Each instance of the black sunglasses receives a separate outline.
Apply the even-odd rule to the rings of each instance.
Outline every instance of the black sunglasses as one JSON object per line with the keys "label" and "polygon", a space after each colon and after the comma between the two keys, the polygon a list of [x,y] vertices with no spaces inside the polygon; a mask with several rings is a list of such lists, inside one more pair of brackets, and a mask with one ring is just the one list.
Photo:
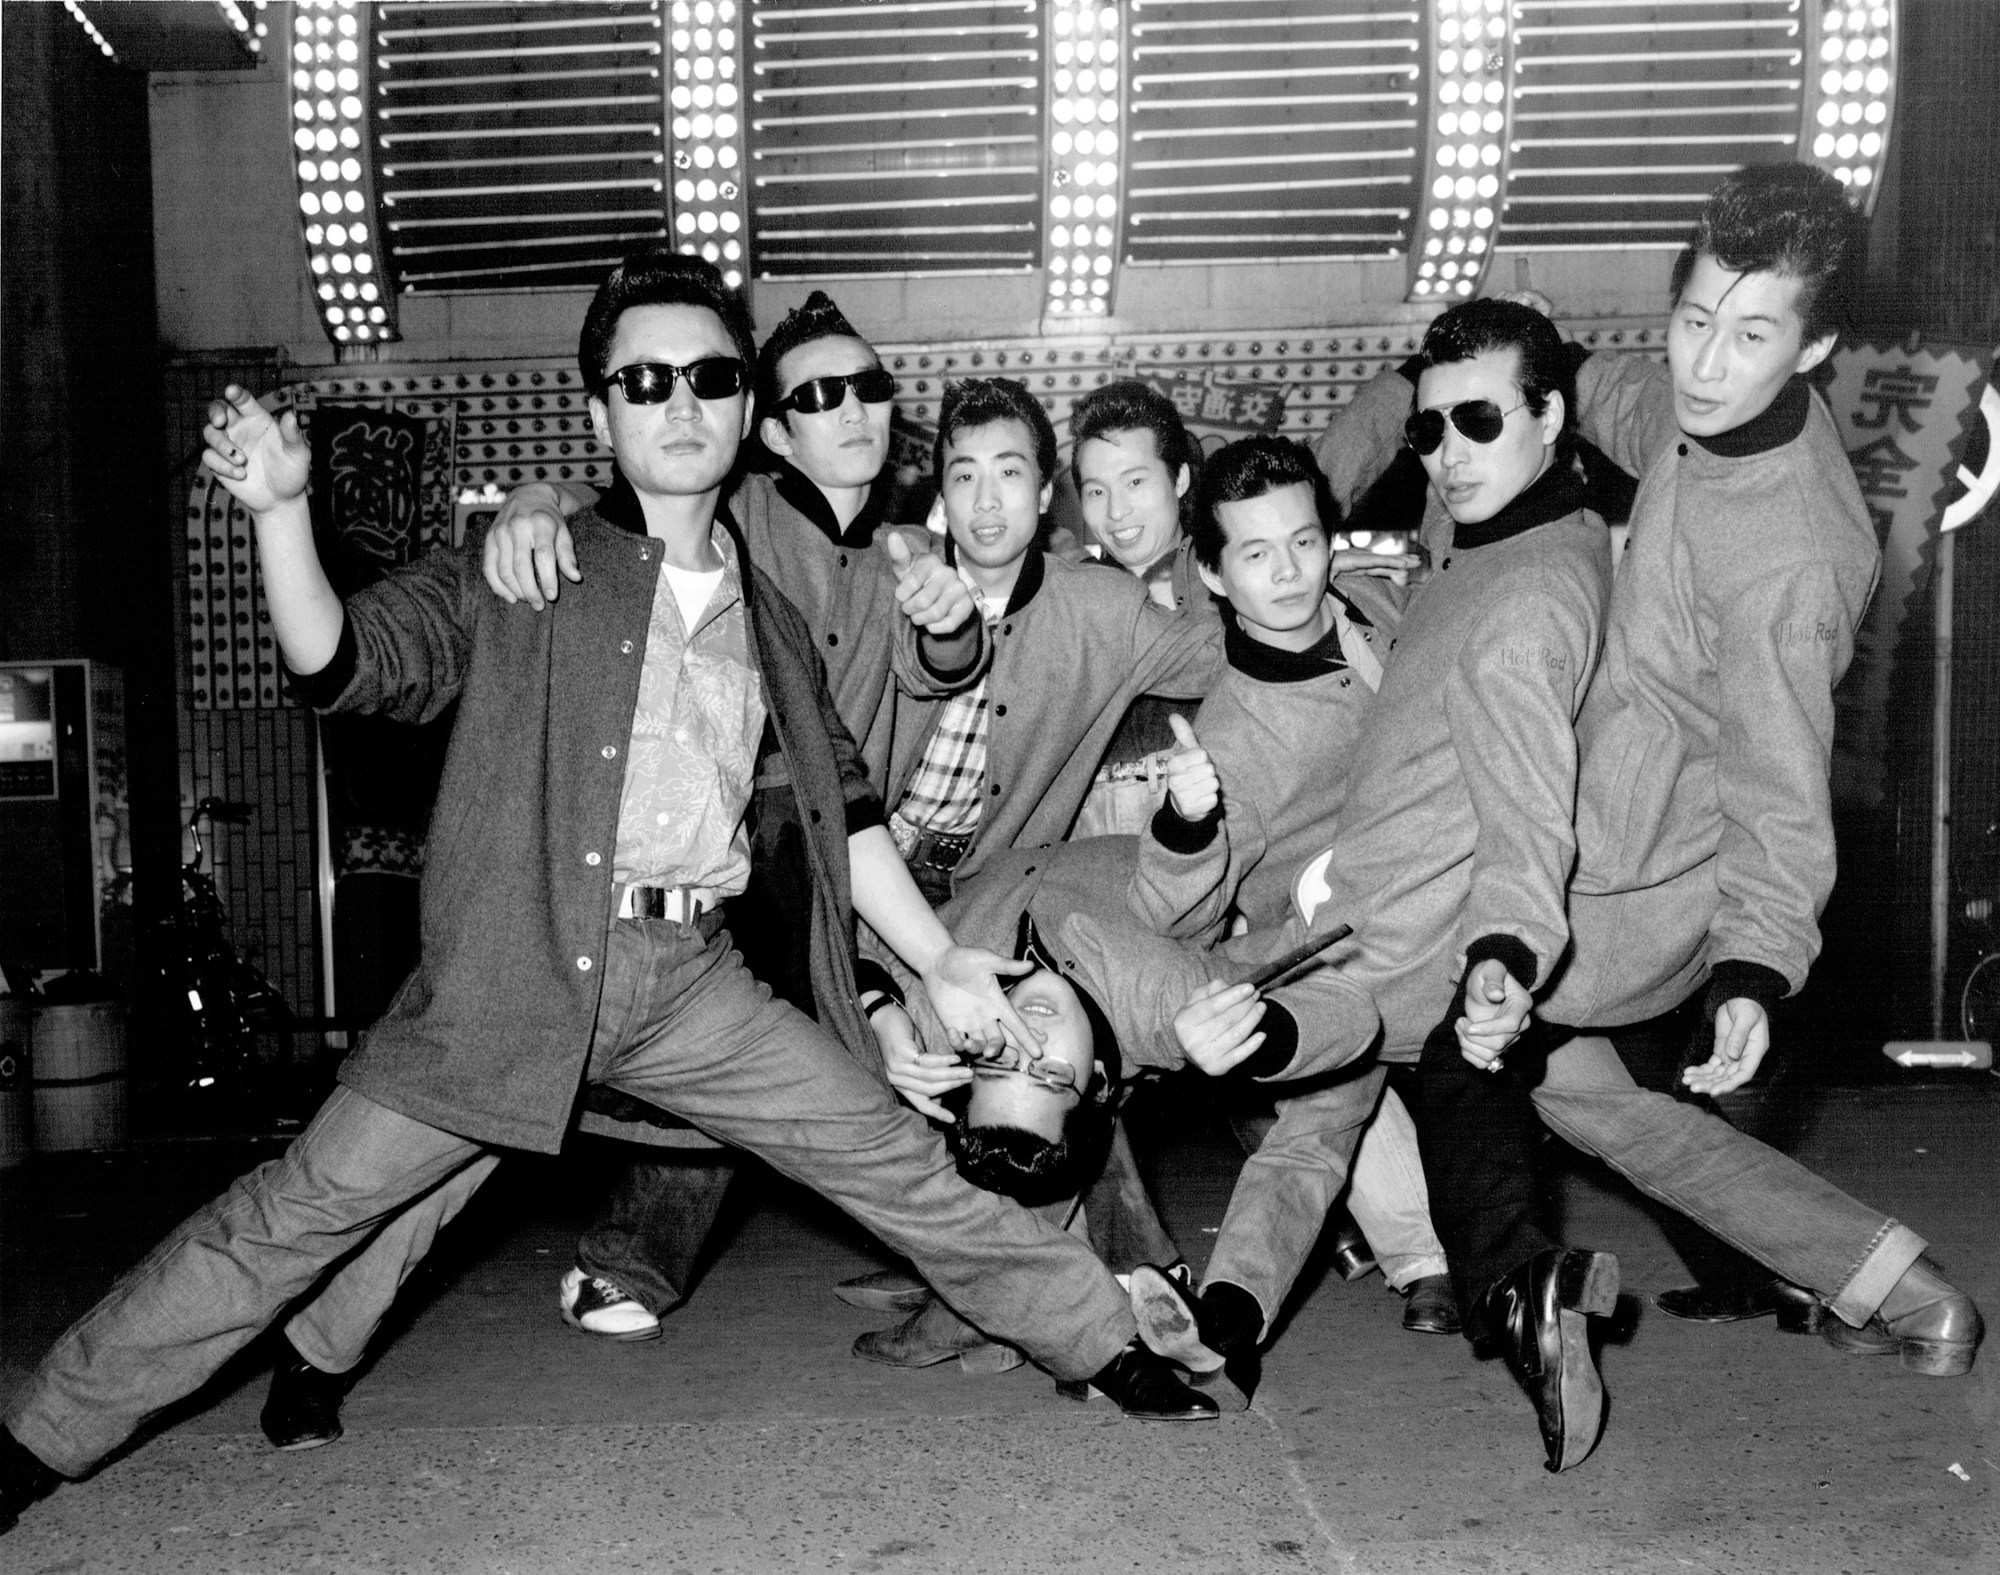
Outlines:
{"label": "black sunglasses", "polygon": [[850,385],[864,403],[883,403],[892,399],[897,387],[894,375],[877,365],[850,374],[819,377],[804,381],[776,403],[778,413],[790,409],[809,414],[835,409],[844,403]]}
{"label": "black sunglasses", "polygon": [[1411,449],[1420,456],[1429,456],[1443,443],[1447,422],[1471,442],[1483,445],[1492,443],[1501,436],[1507,417],[1526,406],[1526,401],[1503,411],[1490,399],[1473,399],[1447,407],[1414,412],[1404,425],[1405,439]]}
{"label": "black sunglasses", "polygon": [[677,379],[685,378],[692,393],[701,400],[719,400],[741,393],[747,385],[746,364],[738,358],[715,356],[682,367],[662,362],[640,362],[621,367],[607,374],[606,386],[617,385],[630,405],[662,404],[671,398]]}

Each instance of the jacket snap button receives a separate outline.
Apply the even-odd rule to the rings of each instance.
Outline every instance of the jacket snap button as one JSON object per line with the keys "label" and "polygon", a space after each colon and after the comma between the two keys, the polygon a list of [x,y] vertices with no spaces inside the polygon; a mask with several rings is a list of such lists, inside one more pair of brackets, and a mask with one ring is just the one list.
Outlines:
{"label": "jacket snap button", "polygon": [[591,957],[587,956],[578,957],[576,966],[580,972],[589,972],[593,965]]}

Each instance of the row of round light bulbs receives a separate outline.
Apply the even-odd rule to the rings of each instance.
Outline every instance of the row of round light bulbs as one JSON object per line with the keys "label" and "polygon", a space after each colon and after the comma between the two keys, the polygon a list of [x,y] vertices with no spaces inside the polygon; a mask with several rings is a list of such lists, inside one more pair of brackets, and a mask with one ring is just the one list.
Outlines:
{"label": "row of round light bulbs", "polygon": [[264,38],[268,36],[268,24],[261,18],[269,0],[251,0],[256,16],[254,21],[235,0],[218,0],[219,7],[234,30],[240,35],[247,50],[253,55],[261,56]]}
{"label": "row of round light bulbs", "polygon": [[1053,21],[1053,30],[1059,41],[1073,34],[1086,34],[1094,30],[1107,35],[1117,35],[1119,21],[1117,9],[1112,5],[1097,6],[1090,0],[1057,0]]}
{"label": "row of round light bulbs", "polygon": [[735,8],[733,0],[678,0],[673,9],[673,116],[674,164],[682,172],[674,181],[675,231],[682,253],[698,255],[722,269],[725,282],[733,289],[742,286],[744,251],[739,183],[724,172],[734,171],[739,163],[737,106]]}
{"label": "row of round light bulbs", "polygon": [[360,28],[352,0],[301,0],[294,15],[294,145],[302,155],[296,171],[302,184],[326,189],[300,191],[299,202],[319,308],[336,343],[384,341],[397,337],[378,281],[360,158],[366,114],[358,65]]}
{"label": "row of round light bulbs", "polygon": [[1447,108],[1439,115],[1436,161],[1440,171],[1433,179],[1412,291],[1418,297],[1471,295],[1482,272],[1495,221],[1502,150],[1498,139],[1505,130],[1503,56],[1506,29],[1505,0],[1438,0],[1438,97]]}
{"label": "row of round light bulbs", "polygon": [[1059,178],[1078,193],[1060,192],[1050,198],[1050,214],[1056,222],[1049,232],[1048,311],[1065,315],[1107,315],[1117,233],[1113,225],[1119,170],[1116,160],[1120,46],[1118,10],[1081,0],[1059,0],[1052,19],[1055,35],[1052,113],[1056,126],[1049,139]]}
{"label": "row of round light bulbs", "polygon": [[73,18],[78,22],[93,45],[98,48],[102,57],[116,61],[115,50],[108,40],[85,13],[77,0],[63,0],[65,7]]}
{"label": "row of round light bulbs", "polygon": [[1889,66],[1891,13],[1887,5],[1843,7],[1833,6],[1822,14],[1820,58],[1825,68],[1819,81],[1823,99],[1816,112],[1818,127],[1810,147],[1814,158],[1829,162],[1836,179],[1860,192],[1871,186],[1875,180],[1874,162],[1886,146],[1882,129],[1888,119],[1888,95],[1893,81]]}

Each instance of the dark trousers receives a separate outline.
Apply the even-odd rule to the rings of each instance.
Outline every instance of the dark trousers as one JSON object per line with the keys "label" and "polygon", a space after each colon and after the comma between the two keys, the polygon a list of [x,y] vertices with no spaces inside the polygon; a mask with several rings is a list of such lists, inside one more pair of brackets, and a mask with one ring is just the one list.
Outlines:
{"label": "dark trousers", "polygon": [[1428,1035],[1419,1063],[1421,1097],[1415,1114],[1433,1221],[1443,1246],[1468,1339],[1479,1341],[1489,1334],[1476,1312],[1478,1296],[1506,1273],[1556,1243],[1541,1230],[1536,1164],[1543,1125],[1531,1098],[1549,1053],[1569,1032],[1534,1023],[1505,1054],[1499,1072],[1480,1071],[1462,1056],[1453,1026],[1459,1013],[1455,1010]]}

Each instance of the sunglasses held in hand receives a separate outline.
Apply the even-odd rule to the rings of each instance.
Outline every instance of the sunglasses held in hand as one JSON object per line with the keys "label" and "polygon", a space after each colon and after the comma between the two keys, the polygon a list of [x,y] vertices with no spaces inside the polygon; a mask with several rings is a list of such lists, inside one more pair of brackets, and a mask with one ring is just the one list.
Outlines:
{"label": "sunglasses held in hand", "polygon": [[819,413],[839,408],[844,402],[850,385],[863,403],[885,403],[894,397],[896,380],[893,374],[878,366],[848,374],[819,377],[803,381],[777,402],[776,411],[791,409],[803,414]]}
{"label": "sunglasses held in hand", "polygon": [[741,393],[747,385],[746,365],[739,358],[717,356],[702,359],[685,367],[663,362],[640,362],[621,367],[607,374],[606,385],[617,385],[629,405],[647,405],[669,401],[678,380],[684,378],[695,397],[702,400],[721,400]]}
{"label": "sunglasses held in hand", "polygon": [[1525,407],[1526,401],[1503,411],[1490,399],[1473,399],[1447,407],[1417,411],[1406,420],[1404,431],[1408,446],[1420,456],[1429,456],[1443,443],[1447,422],[1469,441],[1482,445],[1490,444],[1500,437],[1507,417]]}

